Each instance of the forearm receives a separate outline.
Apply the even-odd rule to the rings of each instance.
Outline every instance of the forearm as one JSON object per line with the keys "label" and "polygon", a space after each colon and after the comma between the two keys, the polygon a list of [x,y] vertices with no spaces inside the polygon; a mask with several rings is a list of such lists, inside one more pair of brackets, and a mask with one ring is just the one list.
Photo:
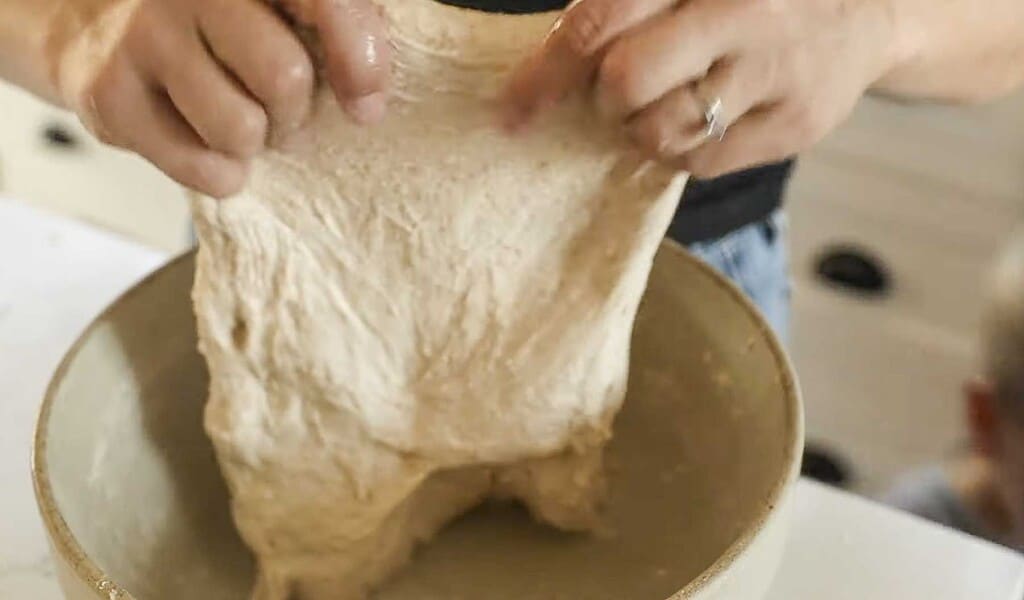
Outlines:
{"label": "forearm", "polygon": [[65,0],[6,0],[0,4],[0,77],[7,80],[51,101],[57,101],[59,96],[55,85],[54,70],[51,54],[53,24],[59,20],[59,15],[64,9]]}
{"label": "forearm", "polygon": [[90,48],[98,49],[101,36],[93,29],[114,6],[127,4],[126,0],[0,0],[0,78],[7,80],[55,104],[64,104],[63,79],[66,75],[69,48],[76,46],[86,54]]}
{"label": "forearm", "polygon": [[929,99],[953,102],[977,102],[989,100],[1010,92],[1024,83],[1024,0],[886,0],[894,32],[894,66],[872,87],[875,92],[912,99]]}

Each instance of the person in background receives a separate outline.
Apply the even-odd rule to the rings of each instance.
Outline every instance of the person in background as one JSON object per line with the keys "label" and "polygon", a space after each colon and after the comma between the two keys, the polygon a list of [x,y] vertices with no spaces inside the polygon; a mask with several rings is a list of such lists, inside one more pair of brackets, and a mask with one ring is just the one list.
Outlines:
{"label": "person in background", "polygon": [[967,429],[970,435],[970,449],[945,464],[937,465],[909,475],[884,497],[891,505],[964,532],[1024,551],[1024,230],[1014,238],[993,272],[987,308],[982,329],[983,366],[980,375],[964,385],[964,403]]}
{"label": "person in background", "polygon": [[[449,3],[498,13],[566,9],[551,34],[512,75],[498,119],[510,133],[526,130],[539,114],[573,90],[587,90],[610,121],[622,127],[649,157],[695,175],[668,233],[735,280],[752,297],[779,333],[786,335],[789,305],[783,219],[779,209],[794,155],[812,146],[842,122],[866,92],[910,99],[973,103],[1006,93],[1024,81],[1024,1],[1013,0],[575,0],[567,9],[565,0],[441,0]],[[183,185],[215,197],[228,197],[242,188],[251,159],[305,122],[317,78],[312,59],[282,13],[263,0],[1,0],[0,5],[0,76],[76,113],[102,141],[139,153]],[[324,79],[354,121],[370,126],[386,117],[391,86],[386,23],[372,0],[280,0],[277,5],[305,7],[321,43]]]}

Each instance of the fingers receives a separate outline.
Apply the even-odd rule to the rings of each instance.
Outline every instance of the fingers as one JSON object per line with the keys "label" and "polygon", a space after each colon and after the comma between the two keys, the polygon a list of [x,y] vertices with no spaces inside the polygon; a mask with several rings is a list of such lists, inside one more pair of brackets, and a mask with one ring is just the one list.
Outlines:
{"label": "fingers", "polygon": [[621,35],[671,8],[675,0],[579,0],[569,7],[540,49],[520,65],[512,75],[504,96],[504,120],[507,128],[516,129],[527,125],[539,111],[563,98],[570,90],[586,83],[597,66],[606,46]]}
{"label": "fingers", "polygon": [[198,13],[199,29],[216,58],[227,68],[263,107],[275,132],[285,133],[299,127],[308,115],[311,108],[315,80],[312,62],[306,50],[297,37],[279,17],[264,3],[254,0],[207,0],[211,5]]}
{"label": "fingers", "polygon": [[579,57],[594,56],[607,44],[622,34],[670,8],[676,4],[675,0],[577,0],[569,6],[556,25],[552,33],[554,40],[567,48],[572,55]]}
{"label": "fingers", "polygon": [[542,112],[555,104],[574,88],[582,86],[596,63],[596,59],[591,57],[578,60],[568,53],[566,48],[556,42],[545,46],[538,52],[527,58],[513,73],[502,95],[502,125],[509,131],[517,131],[527,126]]}
{"label": "fingers", "polygon": [[710,178],[768,163],[780,161],[794,154],[808,143],[801,138],[802,132],[793,127],[795,121],[790,112],[777,105],[749,113],[732,126],[721,141],[707,143],[676,159],[674,165],[700,178]]}
{"label": "fingers", "polygon": [[632,30],[609,49],[600,66],[596,89],[597,102],[603,113],[613,118],[625,118],[646,107],[677,87],[701,79],[717,61],[729,54],[733,44],[733,25],[725,21],[727,2],[705,2],[686,2],[682,7]]}
{"label": "fingers", "polygon": [[695,147],[704,141],[706,125],[704,118],[704,107],[692,86],[682,86],[670,92],[627,122],[627,133],[639,149],[649,157],[658,160],[673,159]]}
{"label": "fingers", "polygon": [[209,55],[197,38],[191,47],[183,48],[181,53],[189,57],[178,56],[176,66],[170,67],[164,81],[168,95],[181,114],[211,149],[239,158],[251,158],[263,150],[268,132],[268,118],[262,107],[249,96]]}
{"label": "fingers", "polygon": [[390,84],[390,59],[391,50],[386,38],[385,19],[371,0],[314,0],[316,20],[325,56],[327,78],[343,107],[356,122],[367,124],[379,121],[385,115]]}
{"label": "fingers", "polygon": [[706,77],[698,83],[679,87],[671,91],[632,117],[627,123],[628,133],[640,149],[652,158],[669,161],[707,142],[707,122],[705,116],[708,105],[716,99],[721,100],[722,112],[718,125],[727,127],[763,101],[771,91],[772,79],[769,57],[759,59],[727,60],[714,65]]}
{"label": "fingers", "polygon": [[224,198],[241,191],[247,176],[247,164],[240,160],[230,158],[207,148],[175,110],[169,99],[157,90],[150,89],[145,97],[140,98],[139,117],[140,126],[150,125],[148,135],[123,134],[128,147],[148,158],[159,168],[178,182],[216,198]]}
{"label": "fingers", "polygon": [[91,110],[88,120],[93,129],[104,141],[138,153],[181,184],[215,197],[226,197],[239,191],[244,183],[246,168],[242,160],[230,158],[208,148],[177,112],[169,98],[145,81],[140,73],[124,58],[116,57],[95,83],[86,101]]}

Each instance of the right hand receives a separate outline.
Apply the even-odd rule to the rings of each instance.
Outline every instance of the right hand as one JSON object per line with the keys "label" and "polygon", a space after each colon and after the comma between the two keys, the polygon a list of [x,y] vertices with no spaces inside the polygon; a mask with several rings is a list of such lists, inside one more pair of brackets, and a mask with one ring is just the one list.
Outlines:
{"label": "right hand", "polygon": [[[276,138],[301,126],[311,109],[316,73],[312,60],[293,30],[264,0],[141,0],[101,65],[92,65],[87,81],[65,100],[102,141],[139,153],[179,183],[211,196],[222,198],[238,192],[245,183],[249,161],[263,150],[272,131]],[[305,0],[306,15],[317,32],[324,52],[326,77],[344,108],[356,122],[371,123],[383,117],[389,84],[389,51],[382,17],[370,0]]]}

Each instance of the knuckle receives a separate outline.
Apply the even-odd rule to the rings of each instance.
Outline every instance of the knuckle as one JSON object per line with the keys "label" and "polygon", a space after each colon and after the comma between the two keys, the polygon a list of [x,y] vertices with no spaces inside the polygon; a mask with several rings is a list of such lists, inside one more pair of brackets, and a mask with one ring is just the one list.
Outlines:
{"label": "knuckle", "polygon": [[244,180],[239,174],[239,169],[233,161],[226,161],[209,153],[196,153],[186,157],[177,165],[172,174],[179,182],[191,188],[216,198],[224,198],[232,195],[240,191]]}
{"label": "knuckle", "polygon": [[267,84],[267,94],[270,101],[275,102],[286,102],[311,93],[314,83],[314,74],[312,65],[307,57],[283,60],[275,66]]}
{"label": "knuckle", "polygon": [[566,13],[561,26],[564,41],[570,52],[580,57],[588,57],[597,51],[603,43],[613,14],[608,7],[608,3],[601,0],[591,0],[579,4]]}
{"label": "knuckle", "polygon": [[167,8],[156,2],[145,2],[133,16],[123,40],[123,47],[126,53],[131,53],[135,61],[154,72],[172,73],[188,62],[181,59],[193,56],[200,45],[199,38],[189,35],[189,31],[180,26],[175,14],[167,12]]}
{"label": "knuckle", "polygon": [[261,110],[251,108],[237,112],[232,125],[230,138],[231,150],[236,154],[247,157],[258,153],[264,145],[268,130],[268,120],[266,114]]}

